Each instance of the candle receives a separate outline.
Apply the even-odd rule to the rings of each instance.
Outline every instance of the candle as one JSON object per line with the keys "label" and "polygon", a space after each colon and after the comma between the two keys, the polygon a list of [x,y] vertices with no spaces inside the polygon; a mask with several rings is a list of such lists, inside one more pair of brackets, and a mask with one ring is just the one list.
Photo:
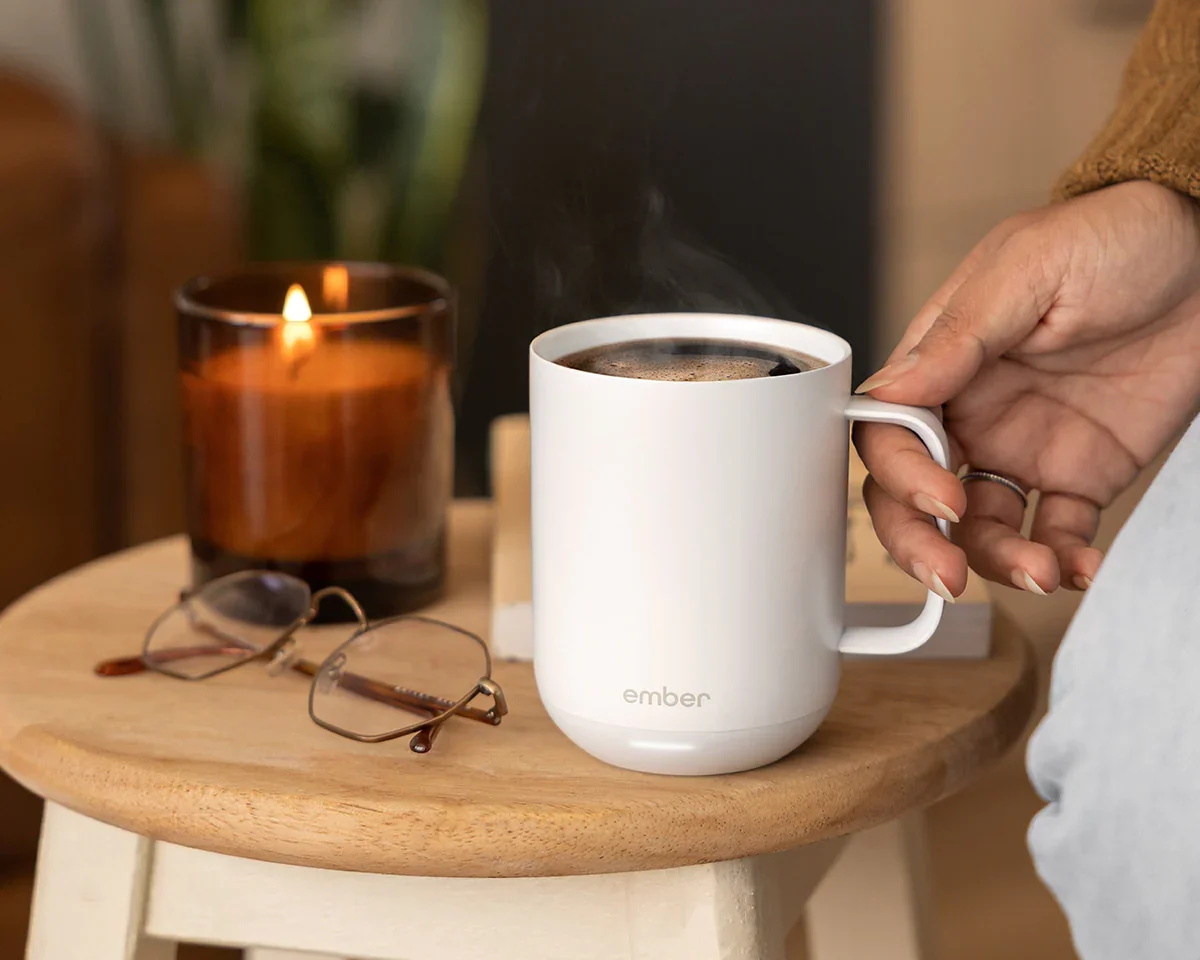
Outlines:
{"label": "candle", "polygon": [[[453,418],[450,395],[450,312],[445,284],[418,272],[335,264],[316,267],[276,267],[222,281],[192,281],[180,295],[182,371],[194,583],[239,570],[261,568],[284,570],[305,578],[315,590],[332,584],[350,589],[373,618],[407,611],[436,598],[443,577],[445,516],[453,481]],[[259,312],[272,299],[278,313]]]}

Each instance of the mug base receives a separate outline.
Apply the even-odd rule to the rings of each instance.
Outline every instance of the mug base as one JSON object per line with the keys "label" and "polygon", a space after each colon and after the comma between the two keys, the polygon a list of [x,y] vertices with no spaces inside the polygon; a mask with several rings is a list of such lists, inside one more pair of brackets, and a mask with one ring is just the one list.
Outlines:
{"label": "mug base", "polygon": [[645,773],[680,776],[706,776],[742,772],[767,765],[789,755],[813,734],[829,712],[827,707],[782,723],[728,731],[669,731],[632,728],[585,719],[544,704],[551,718],[568,738],[587,753],[613,766]]}

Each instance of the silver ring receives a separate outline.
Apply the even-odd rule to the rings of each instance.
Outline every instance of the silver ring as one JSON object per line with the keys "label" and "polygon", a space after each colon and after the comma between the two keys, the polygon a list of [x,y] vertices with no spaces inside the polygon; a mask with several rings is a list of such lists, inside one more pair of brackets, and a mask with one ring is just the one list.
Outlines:
{"label": "silver ring", "polygon": [[997,473],[986,471],[972,471],[963,475],[960,479],[964,484],[970,481],[990,481],[1001,485],[1009,489],[1020,497],[1023,508],[1028,506],[1028,495],[1021,485],[1011,478]]}

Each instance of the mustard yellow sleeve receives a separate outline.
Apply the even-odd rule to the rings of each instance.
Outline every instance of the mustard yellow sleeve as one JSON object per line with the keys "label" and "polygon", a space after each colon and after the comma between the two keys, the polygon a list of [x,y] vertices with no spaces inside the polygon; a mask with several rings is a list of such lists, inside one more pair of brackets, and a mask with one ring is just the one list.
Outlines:
{"label": "mustard yellow sleeve", "polygon": [[1200,199],[1200,0],[1159,0],[1138,40],[1123,79],[1119,100],[1104,129],[1096,136],[1081,158],[1061,177],[1054,190],[1055,199],[1064,199],[1127,180],[1150,180]]}

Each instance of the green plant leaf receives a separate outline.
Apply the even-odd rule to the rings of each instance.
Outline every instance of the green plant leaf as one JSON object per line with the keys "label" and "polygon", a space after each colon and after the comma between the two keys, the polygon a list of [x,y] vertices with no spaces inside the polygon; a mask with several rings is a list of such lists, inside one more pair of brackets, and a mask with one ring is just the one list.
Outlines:
{"label": "green plant leaf", "polygon": [[373,88],[358,85],[352,92],[352,146],[351,153],[353,165],[357,167],[371,167],[385,163],[394,152],[398,131],[405,125],[407,112],[403,103],[398,95],[389,95]]}
{"label": "green plant leaf", "polygon": [[288,128],[292,139],[311,154],[314,162],[331,170],[345,166],[348,160],[351,116],[340,37],[338,6],[335,0],[252,0],[249,34],[256,72],[258,109],[277,126]]}
{"label": "green plant leaf", "polygon": [[487,12],[485,0],[443,0],[434,7],[438,15],[432,56],[405,115],[405,128],[395,157],[391,205],[380,245],[383,257],[439,268],[448,225],[470,149],[481,97],[486,64]]}
{"label": "green plant leaf", "polygon": [[250,0],[224,0],[220,7],[220,18],[221,34],[228,43],[235,44],[243,42],[249,37]]}
{"label": "green plant leaf", "polygon": [[116,44],[111,27],[111,17],[106,0],[71,0],[70,6],[77,39],[86,70],[90,76],[95,96],[97,112],[105,126],[114,127],[119,125],[125,107],[123,86],[117,66]]}
{"label": "green plant leaf", "polygon": [[206,76],[202,73],[194,74],[190,85],[185,79],[185,68],[181,60],[175,39],[169,6],[165,0],[142,0],[141,6],[151,40],[151,47],[166,105],[174,143],[188,153],[197,153],[202,147],[202,117],[206,110]]}
{"label": "green plant leaf", "polygon": [[315,163],[311,154],[291,136],[292,131],[274,124],[269,116],[259,117],[254,128],[253,161],[249,176],[248,207],[249,251],[253,259],[279,260],[296,259],[329,259],[336,256],[336,230],[332,184],[325,170]]}

